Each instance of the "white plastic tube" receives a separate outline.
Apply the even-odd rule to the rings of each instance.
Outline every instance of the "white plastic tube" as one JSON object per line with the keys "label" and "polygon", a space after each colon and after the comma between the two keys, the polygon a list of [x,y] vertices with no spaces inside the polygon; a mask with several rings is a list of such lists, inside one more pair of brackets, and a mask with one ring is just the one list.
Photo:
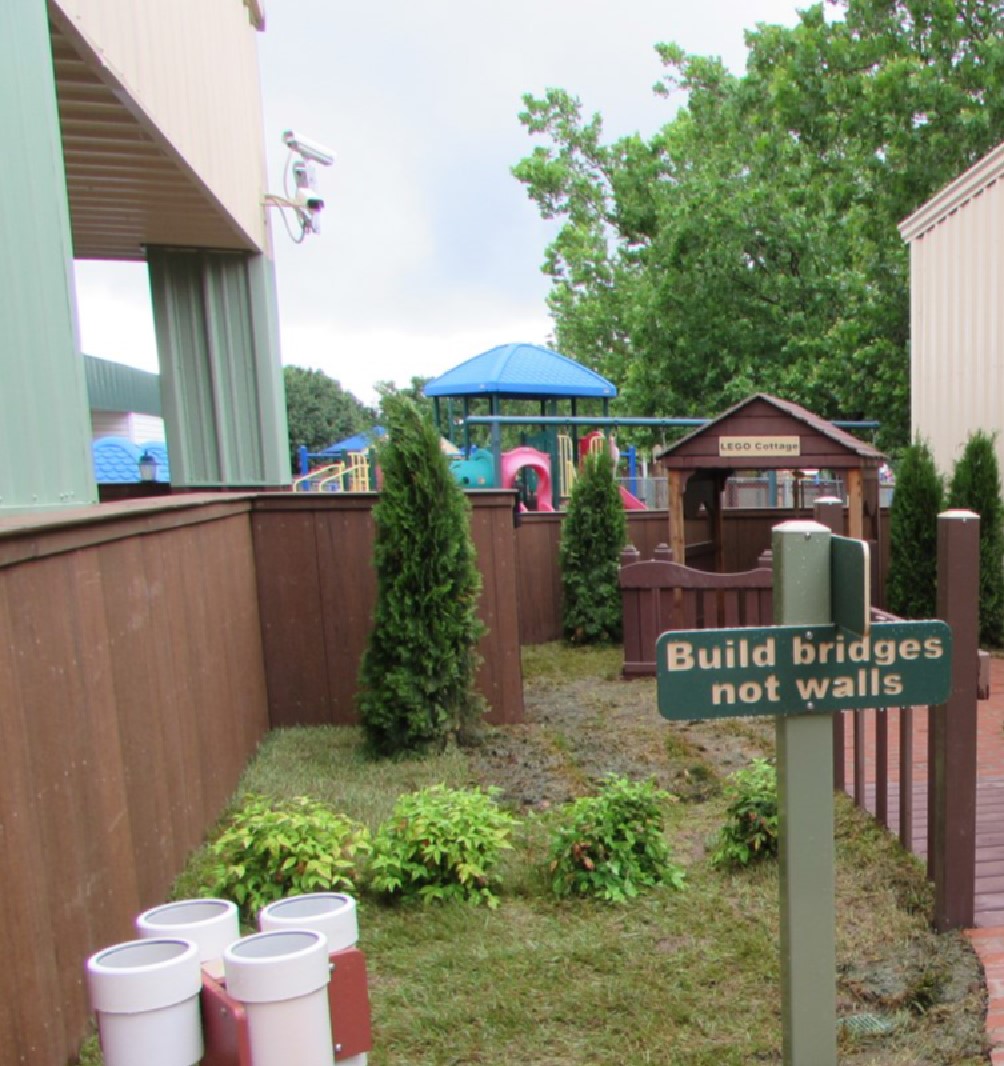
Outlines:
{"label": "white plastic tube", "polygon": [[[340,893],[328,892],[324,893],[312,893],[286,898],[267,905],[259,912],[259,926],[262,931],[293,928],[304,928],[323,933],[328,941],[329,951],[337,951],[354,947],[358,940],[358,922],[356,901],[350,896]],[[338,1058],[338,1066],[368,1066],[368,1056],[365,1052],[346,1058]],[[337,1045],[339,1035],[337,1030],[333,1035]]]}
{"label": "white plastic tube", "polygon": [[134,920],[140,938],[174,937],[186,939],[198,945],[200,963],[216,977],[222,977],[222,958],[224,949],[240,937],[238,909],[233,902],[222,899],[209,898],[186,900],[165,904],[143,912]]}
{"label": "white plastic tube", "polygon": [[329,953],[353,947],[358,942],[358,924],[356,902],[352,897],[341,893],[323,892],[289,897],[267,905],[259,912],[259,926],[262,931],[296,928],[310,929],[324,934],[327,938]]}
{"label": "white plastic tube", "polygon": [[203,1056],[203,1042],[199,1008],[201,977],[198,948],[191,942],[180,938],[159,938],[132,941],[109,947],[91,956],[87,963],[88,982],[92,1007],[97,1015],[100,1041],[106,1066],[194,1066]]}
{"label": "white plastic tube", "polygon": [[226,949],[223,958],[227,992],[245,1006],[249,1031],[252,1066],[333,1066],[334,1058],[327,988],[330,976],[327,939],[322,933],[301,928],[265,932],[239,940]]}

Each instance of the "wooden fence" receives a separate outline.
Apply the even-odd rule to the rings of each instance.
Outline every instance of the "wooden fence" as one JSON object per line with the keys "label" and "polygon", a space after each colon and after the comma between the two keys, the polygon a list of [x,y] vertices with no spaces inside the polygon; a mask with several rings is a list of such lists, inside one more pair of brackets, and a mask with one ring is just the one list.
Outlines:
{"label": "wooden fence", "polygon": [[83,960],[100,947],[130,938],[135,914],[165,899],[169,886],[229,798],[241,772],[269,726],[248,501],[177,497],[152,504],[119,504],[8,523],[0,531],[0,881],[0,939],[6,952],[4,993],[0,1007],[0,1063],[63,1066],[78,1048],[89,1014]]}
{"label": "wooden fence", "polygon": [[662,544],[654,550],[654,558],[642,561],[638,550],[630,546],[622,554],[619,578],[623,615],[623,676],[627,678],[656,675],[656,643],[660,634],[670,630],[772,625],[772,571],[769,565],[741,573],[718,574],[695,569],[672,561],[670,548]]}
{"label": "wooden fence", "polygon": [[[252,519],[258,593],[262,620],[262,639],[271,726],[356,723],[355,695],[360,662],[367,642],[376,595],[376,579],[372,564],[376,494],[274,493],[255,497]],[[489,704],[488,721],[499,725],[523,720],[514,521],[514,492],[478,492],[469,494],[472,505],[471,529],[483,582],[479,613],[489,629],[478,648],[483,659],[476,683]]]}
{"label": "wooden fence", "polygon": [[[0,527],[0,833],[5,858],[0,868],[0,937],[8,949],[8,991],[0,1003],[0,1065],[63,1066],[76,1049],[89,1016],[82,962],[94,949],[129,938],[136,913],[163,900],[176,873],[223,809],[248,759],[271,725],[352,721],[355,681],[376,588],[371,561],[373,496],[281,495],[181,495],[5,520]],[[557,568],[558,518],[526,515],[514,530],[513,493],[472,493],[474,538],[484,582],[482,613],[489,626],[478,682],[498,722],[522,718],[519,635],[540,641],[560,636],[560,585]],[[666,536],[666,513],[641,512],[629,517],[633,541],[650,552]]]}
{"label": "wooden fence", "polygon": [[[563,515],[559,513],[520,514],[516,533],[519,628],[520,643],[532,645],[561,639],[561,587],[558,550]],[[762,551],[770,546],[772,528],[779,522],[796,517],[812,517],[808,511],[751,510],[725,510],[723,520],[723,547],[726,572],[740,572],[755,569]],[[657,545],[669,542],[669,520],[667,511],[635,511],[627,513],[628,543],[638,550],[642,559],[653,558]],[[687,522],[687,566],[703,570],[714,569],[714,547],[705,539],[707,523],[701,519]],[[884,537],[880,546],[873,545],[873,586],[875,603],[884,605],[884,582],[888,567],[888,537]],[[840,510],[840,533],[844,528],[844,510]],[[888,516],[882,513],[886,529]]]}

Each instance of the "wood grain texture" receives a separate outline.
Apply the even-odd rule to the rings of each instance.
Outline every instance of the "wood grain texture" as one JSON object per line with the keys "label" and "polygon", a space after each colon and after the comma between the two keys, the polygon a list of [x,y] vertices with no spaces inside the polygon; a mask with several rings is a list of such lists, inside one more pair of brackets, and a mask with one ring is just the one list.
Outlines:
{"label": "wood grain texture", "polygon": [[127,507],[93,508],[85,521],[55,519],[0,529],[0,823],[6,860],[0,864],[0,926],[15,979],[0,1011],[0,1062],[63,1066],[78,1048],[90,1011],[85,984],[84,960],[96,950],[132,937],[136,913],[163,901],[185,859],[220,813],[267,727],[267,702],[247,503],[217,502],[198,508],[145,509],[141,517]]}

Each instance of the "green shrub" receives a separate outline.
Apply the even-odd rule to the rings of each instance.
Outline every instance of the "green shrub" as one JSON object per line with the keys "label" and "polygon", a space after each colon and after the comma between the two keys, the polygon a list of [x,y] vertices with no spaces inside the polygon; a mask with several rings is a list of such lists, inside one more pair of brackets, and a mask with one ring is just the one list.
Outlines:
{"label": "green shrub", "polygon": [[937,517],[942,508],[944,491],[942,480],[936,469],[929,447],[919,440],[905,450],[897,467],[895,491],[890,512],[890,565],[886,588],[886,602],[890,611],[904,618],[933,618],[936,610],[936,565]]}
{"label": "green shrub", "polygon": [[684,872],[672,863],[670,850],[664,836],[663,804],[669,799],[668,793],[657,789],[652,780],[634,783],[618,776],[607,779],[598,795],[578,798],[559,813],[560,821],[552,837],[549,855],[551,891],[559,898],[574,896],[620,902],[636,896],[642,889],[665,885],[679,889],[683,887]]}
{"label": "green shrub", "polygon": [[439,434],[408,399],[398,396],[385,398],[389,442],[379,451],[384,480],[381,497],[373,512],[376,525],[374,560],[377,577],[377,597],[370,639],[361,664],[358,703],[361,719],[371,750],[384,756],[444,749],[451,737],[463,739],[472,733],[484,714],[484,702],[475,689],[475,673],[479,660],[475,646],[486,629],[476,614],[481,582],[469,529],[469,506],[441,450]]}
{"label": "green shrub", "polygon": [[754,861],[777,854],[779,845],[777,783],[775,767],[765,759],[757,758],[746,768],[731,775],[725,785],[724,791],[729,800],[727,811],[728,820],[721,830],[711,857],[713,866],[746,866]]}
{"label": "green shrub", "polygon": [[368,829],[334,812],[331,808],[303,796],[278,802],[269,797],[249,793],[217,839],[209,847],[210,856],[215,860],[206,893],[235,901],[247,921],[254,921],[260,908],[285,896],[317,891],[353,891],[357,883],[360,863],[369,849]]}
{"label": "green shrub", "polygon": [[563,632],[566,639],[576,643],[618,642],[621,638],[622,622],[621,596],[618,583],[620,556],[626,537],[626,520],[623,504],[615,481],[612,457],[605,451],[587,455],[583,468],[572,489],[567,516],[562,526],[559,551],[563,599]]}
{"label": "green shrub", "polygon": [[503,851],[512,847],[510,835],[519,822],[499,806],[493,797],[494,790],[453,790],[440,784],[399,797],[390,816],[375,833],[370,868],[370,886],[376,893],[395,899],[418,899],[422,902],[460,900],[497,907],[499,900],[495,890],[500,880],[497,869]]}
{"label": "green shrub", "polygon": [[949,507],[965,508],[980,514],[979,637],[981,644],[999,648],[1004,642],[1004,503],[1001,498],[1000,477],[993,436],[980,430],[970,435],[962,455],[955,467],[949,491]]}

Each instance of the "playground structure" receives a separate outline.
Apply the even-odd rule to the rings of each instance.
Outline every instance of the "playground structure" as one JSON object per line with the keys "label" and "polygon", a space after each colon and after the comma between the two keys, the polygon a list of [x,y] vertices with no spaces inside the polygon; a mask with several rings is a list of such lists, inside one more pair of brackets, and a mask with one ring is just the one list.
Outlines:
{"label": "playground structure", "polygon": [[[359,492],[376,491],[379,486],[379,474],[375,459],[375,443],[386,437],[386,430],[378,425],[368,432],[357,434],[317,452],[309,452],[305,445],[298,449],[298,461],[299,475],[293,481],[293,492]],[[322,465],[311,468],[311,462],[319,460]]]}
{"label": "playground structure", "polygon": [[[596,421],[609,421],[609,400],[618,394],[614,385],[593,371],[549,349],[529,344],[506,344],[477,355],[428,383],[424,394],[433,399],[437,427],[461,449],[461,458],[453,463],[454,474],[464,486],[518,488],[522,504],[543,511],[560,510],[570,495],[580,460],[590,448],[614,447],[595,426]],[[539,415],[502,416],[502,404],[518,401],[537,403]],[[519,443],[504,451],[502,445],[502,424],[533,428],[537,433],[521,432]],[[472,427],[487,423],[491,446],[478,448],[472,441]],[[579,416],[579,402],[600,402],[603,412],[596,420]],[[488,414],[479,419],[471,405],[487,402]],[[580,441],[578,431],[583,424],[595,430]],[[558,404],[568,401],[569,417],[559,416]],[[635,508],[645,506],[636,496],[624,503]]]}

